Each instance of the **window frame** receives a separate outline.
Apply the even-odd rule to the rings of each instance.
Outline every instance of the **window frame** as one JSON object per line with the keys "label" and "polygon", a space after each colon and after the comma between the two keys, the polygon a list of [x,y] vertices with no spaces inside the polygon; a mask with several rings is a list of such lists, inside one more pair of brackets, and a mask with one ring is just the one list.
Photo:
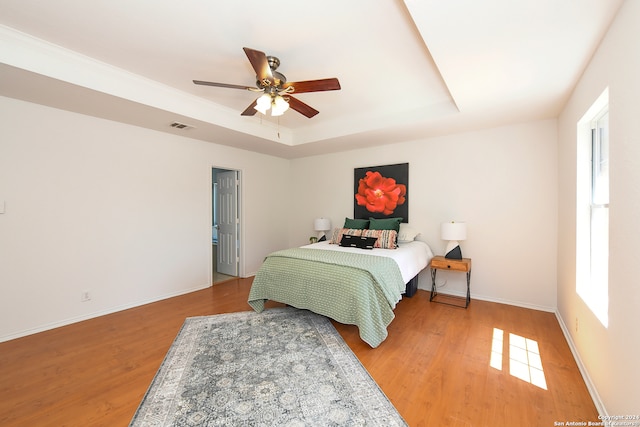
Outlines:
{"label": "window frame", "polygon": [[577,153],[576,208],[576,291],[604,326],[608,327],[608,281],[609,259],[609,178],[610,167],[609,150],[610,146],[609,133],[609,102],[607,88],[578,123]]}

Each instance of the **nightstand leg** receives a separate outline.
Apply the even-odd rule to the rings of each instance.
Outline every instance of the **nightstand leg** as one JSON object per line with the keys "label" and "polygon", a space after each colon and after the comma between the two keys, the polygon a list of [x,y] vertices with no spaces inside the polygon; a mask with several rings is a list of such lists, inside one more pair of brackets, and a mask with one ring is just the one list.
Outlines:
{"label": "nightstand leg", "polygon": [[436,286],[436,273],[437,269],[433,268],[431,270],[432,286],[430,298],[430,301],[432,301],[435,297],[437,295]]}
{"label": "nightstand leg", "polygon": [[470,282],[471,270],[470,270],[466,273],[467,279],[467,287],[466,306],[470,305],[469,304],[471,299],[470,294]]}

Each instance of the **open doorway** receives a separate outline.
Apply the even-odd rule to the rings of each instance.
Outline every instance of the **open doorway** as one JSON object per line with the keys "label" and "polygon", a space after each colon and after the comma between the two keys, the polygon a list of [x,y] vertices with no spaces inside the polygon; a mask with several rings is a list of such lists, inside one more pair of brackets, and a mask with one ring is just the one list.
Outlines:
{"label": "open doorway", "polygon": [[212,271],[213,285],[239,276],[240,254],[240,205],[239,201],[240,183],[240,171],[218,168],[212,168]]}

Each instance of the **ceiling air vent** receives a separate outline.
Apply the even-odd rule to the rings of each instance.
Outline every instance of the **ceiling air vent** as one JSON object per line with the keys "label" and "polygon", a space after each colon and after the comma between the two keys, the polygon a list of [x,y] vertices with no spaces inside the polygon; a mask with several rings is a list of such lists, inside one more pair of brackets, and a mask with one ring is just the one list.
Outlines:
{"label": "ceiling air vent", "polygon": [[189,129],[193,127],[186,124],[178,122],[172,122],[170,126],[177,129]]}

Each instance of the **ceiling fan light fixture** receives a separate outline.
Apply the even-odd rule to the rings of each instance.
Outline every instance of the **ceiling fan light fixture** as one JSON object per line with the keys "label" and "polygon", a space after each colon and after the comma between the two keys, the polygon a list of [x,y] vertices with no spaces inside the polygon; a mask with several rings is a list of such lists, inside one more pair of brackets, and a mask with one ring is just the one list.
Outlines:
{"label": "ceiling fan light fixture", "polygon": [[283,114],[284,114],[284,112],[288,110],[289,106],[288,102],[287,102],[282,96],[278,95],[274,97],[272,105],[272,116],[279,116]]}
{"label": "ceiling fan light fixture", "polygon": [[263,114],[266,114],[267,110],[271,107],[271,97],[269,94],[265,93],[258,98],[256,102],[256,106],[254,108],[258,111]]}

